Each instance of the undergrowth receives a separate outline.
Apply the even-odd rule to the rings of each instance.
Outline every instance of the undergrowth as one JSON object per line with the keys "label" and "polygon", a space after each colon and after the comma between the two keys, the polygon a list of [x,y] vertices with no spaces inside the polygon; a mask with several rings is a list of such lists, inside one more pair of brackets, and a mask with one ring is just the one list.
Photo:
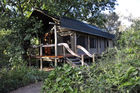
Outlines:
{"label": "undergrowth", "polygon": [[48,72],[40,71],[34,68],[29,67],[25,66],[16,66],[16,67],[8,69],[6,68],[2,68],[0,72],[0,93],[8,93],[13,90],[18,89],[16,88],[22,87],[26,85],[40,81],[42,81],[48,76]]}

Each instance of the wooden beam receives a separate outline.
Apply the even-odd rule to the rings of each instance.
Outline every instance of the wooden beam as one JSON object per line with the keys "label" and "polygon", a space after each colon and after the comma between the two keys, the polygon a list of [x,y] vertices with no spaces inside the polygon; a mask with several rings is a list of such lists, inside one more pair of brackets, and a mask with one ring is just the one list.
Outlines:
{"label": "wooden beam", "polygon": [[[40,58],[40,69],[42,70],[43,67],[42,58]],[[40,56],[42,56],[42,46],[40,46]]]}
{"label": "wooden beam", "polygon": [[95,62],[95,54],[93,54],[92,57],[92,61]]}
{"label": "wooden beam", "polygon": [[55,43],[55,68],[57,65],[57,50],[58,52],[57,47],[57,34],[56,25],[54,25],[54,31]]}
{"label": "wooden beam", "polygon": [[61,47],[63,47],[63,51],[64,63],[66,60],[65,61],[66,58],[66,51],[64,46]]}
{"label": "wooden beam", "polygon": [[74,44],[75,48],[74,52],[77,53],[77,47],[76,49],[77,45],[77,40],[76,31],[74,34],[74,38],[75,46]]}
{"label": "wooden beam", "polygon": [[88,51],[90,51],[90,36],[88,34]]}
{"label": "wooden beam", "polygon": [[81,58],[82,66],[84,66],[84,55],[81,55]]}
{"label": "wooden beam", "polygon": [[74,52],[77,53],[76,50],[76,32],[74,32],[71,37],[71,46],[73,47],[71,47]]}

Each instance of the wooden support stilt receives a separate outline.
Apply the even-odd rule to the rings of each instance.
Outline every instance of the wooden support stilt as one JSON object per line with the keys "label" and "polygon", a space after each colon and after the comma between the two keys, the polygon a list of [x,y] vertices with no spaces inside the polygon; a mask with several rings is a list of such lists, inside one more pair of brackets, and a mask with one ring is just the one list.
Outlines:
{"label": "wooden support stilt", "polygon": [[82,63],[82,67],[84,64],[84,55],[81,55],[82,61],[81,59]]}
{"label": "wooden support stilt", "polygon": [[92,58],[92,62],[95,62],[95,55],[93,53]]}
{"label": "wooden support stilt", "polygon": [[75,32],[74,35],[74,48],[75,46],[74,52],[77,53],[77,36]]}
{"label": "wooden support stilt", "polygon": [[64,46],[63,45],[63,51],[64,61],[65,63],[66,51]]}
{"label": "wooden support stilt", "polygon": [[42,62],[43,63],[42,58],[40,58],[40,59],[40,68],[42,71],[43,66]]}
{"label": "wooden support stilt", "polygon": [[57,34],[56,25],[54,25],[54,31],[55,43],[55,68],[57,65]]}
{"label": "wooden support stilt", "polygon": [[[41,57],[40,58],[40,67],[41,71],[43,67],[42,61],[43,61]],[[42,56],[42,43],[40,46],[40,56]]]}

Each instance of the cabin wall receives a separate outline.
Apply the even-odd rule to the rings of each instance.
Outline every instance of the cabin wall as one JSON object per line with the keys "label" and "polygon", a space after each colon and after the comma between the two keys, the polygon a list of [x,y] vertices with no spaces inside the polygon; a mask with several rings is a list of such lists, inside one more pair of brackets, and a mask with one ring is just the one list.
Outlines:
{"label": "cabin wall", "polygon": [[[66,31],[62,31],[59,33],[58,31],[58,43],[67,43],[69,45],[70,49],[74,51],[75,53],[76,49],[76,33],[73,31],[68,30]],[[58,55],[63,55],[63,51],[64,53],[63,48],[62,46],[61,46],[59,47],[58,48]],[[69,54],[69,53],[66,49],[65,51],[66,55]]]}
{"label": "cabin wall", "polygon": [[104,50],[105,52],[104,43],[104,38],[101,38],[101,54]]}
{"label": "cabin wall", "polygon": [[71,42],[71,48],[75,53],[76,49],[76,32],[72,32],[74,33],[70,36],[71,38],[70,37],[71,41],[70,39]]}
{"label": "cabin wall", "polygon": [[[83,46],[85,49],[89,50],[88,41],[89,43],[88,39],[88,35],[87,35],[80,33],[76,33],[76,46],[79,45]],[[82,50],[78,49],[75,51],[79,54],[84,54],[84,52]]]}
{"label": "cabin wall", "polygon": [[[112,48],[113,46],[113,41],[105,38],[91,35],[88,35],[80,33],[76,33],[77,35],[76,34],[77,40],[76,41],[76,45],[80,45],[87,49],[91,54],[100,54],[106,50],[108,48]],[[77,49],[77,53],[80,54],[84,54],[83,51],[82,51],[79,49]]]}
{"label": "cabin wall", "polygon": [[109,48],[113,48],[113,41],[112,40],[108,40],[109,44]]}
{"label": "cabin wall", "polygon": [[[63,47],[62,46],[58,46],[58,50],[57,51],[58,55],[63,55]],[[63,43],[63,37],[59,35],[57,35],[58,40],[57,38],[58,42],[58,44],[61,43]]]}
{"label": "cabin wall", "polygon": [[[91,35],[80,33],[73,31],[71,31],[71,34],[67,34],[66,36],[62,36],[58,35],[58,43],[67,43],[72,50],[76,53],[80,54],[84,54],[85,53],[81,50],[76,48],[77,45],[81,45],[82,46],[86,49],[92,54],[100,54],[105,51],[109,46],[109,48],[113,47],[113,43],[112,40],[111,40],[101,37]],[[58,55],[63,55],[63,47],[61,46],[62,47],[58,47]],[[70,31],[66,31],[65,33],[68,33],[66,32],[70,33]],[[66,54],[69,54],[67,51]]]}
{"label": "cabin wall", "polygon": [[89,47],[89,51],[91,54],[99,52],[98,51],[98,38],[95,36],[90,36],[89,34],[89,45],[88,43]]}

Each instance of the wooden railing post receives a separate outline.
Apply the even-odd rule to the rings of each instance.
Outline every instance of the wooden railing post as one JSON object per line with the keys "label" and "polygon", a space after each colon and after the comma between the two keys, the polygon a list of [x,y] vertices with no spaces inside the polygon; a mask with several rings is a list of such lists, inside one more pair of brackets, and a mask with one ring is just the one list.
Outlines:
{"label": "wooden railing post", "polygon": [[95,62],[95,55],[93,53],[92,58],[92,62]]}
{"label": "wooden railing post", "polygon": [[42,57],[42,43],[40,46],[40,67],[41,71],[43,67],[42,60],[43,62]]}
{"label": "wooden railing post", "polygon": [[63,47],[63,51],[64,61],[65,63],[66,57],[66,53],[65,48],[66,47],[62,46]]}
{"label": "wooden railing post", "polygon": [[54,25],[54,31],[55,43],[55,68],[57,65],[57,34],[56,25]]}
{"label": "wooden railing post", "polygon": [[84,64],[84,55],[81,55],[82,67]]}

